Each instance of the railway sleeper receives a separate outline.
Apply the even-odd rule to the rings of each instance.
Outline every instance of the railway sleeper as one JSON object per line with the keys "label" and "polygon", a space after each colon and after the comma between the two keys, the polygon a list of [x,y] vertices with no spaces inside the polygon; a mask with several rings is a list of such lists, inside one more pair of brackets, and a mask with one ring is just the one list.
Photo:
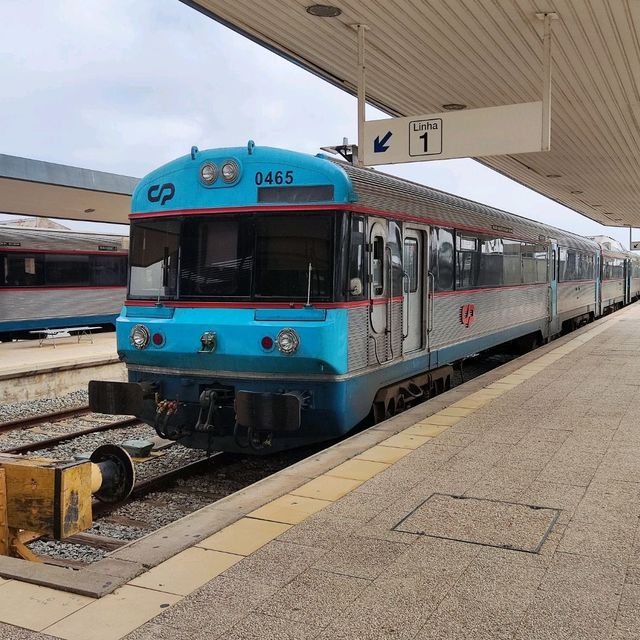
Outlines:
{"label": "railway sleeper", "polygon": [[414,376],[379,389],[374,398],[372,409],[374,423],[378,423],[399,413],[410,407],[420,403],[450,389],[453,370],[452,365],[446,365],[430,371]]}

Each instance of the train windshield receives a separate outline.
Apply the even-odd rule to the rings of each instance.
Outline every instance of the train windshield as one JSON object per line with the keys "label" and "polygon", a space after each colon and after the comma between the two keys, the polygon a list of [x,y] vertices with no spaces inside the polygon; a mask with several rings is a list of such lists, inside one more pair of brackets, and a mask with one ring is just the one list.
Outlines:
{"label": "train windshield", "polygon": [[130,295],[139,298],[175,298],[176,292],[176,284],[177,264],[180,224],[179,220],[163,219],[137,222],[131,225],[130,254]]}
{"label": "train windshield", "polygon": [[130,298],[280,300],[305,300],[309,291],[310,300],[332,300],[333,291],[334,214],[316,214],[308,215],[272,214],[256,214],[197,216],[185,218],[141,221],[132,224]]}

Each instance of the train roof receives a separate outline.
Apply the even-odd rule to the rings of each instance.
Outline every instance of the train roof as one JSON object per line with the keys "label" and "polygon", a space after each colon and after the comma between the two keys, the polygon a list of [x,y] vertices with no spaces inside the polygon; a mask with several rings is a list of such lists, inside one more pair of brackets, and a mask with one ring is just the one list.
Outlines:
{"label": "train roof", "polygon": [[[360,209],[422,218],[428,223],[544,243],[552,238],[562,245],[585,250],[596,250],[599,246],[596,242],[573,233],[445,192],[371,169],[357,167],[338,159],[319,154],[315,156],[276,148],[255,146],[250,140],[248,146],[204,150],[200,151],[194,147],[191,153],[176,159],[151,172],[138,183],[132,198],[132,218],[141,213],[175,215],[202,212],[216,208],[225,209],[252,206],[259,208],[264,204],[256,201],[256,185],[242,179],[249,174],[249,167],[256,171],[277,167],[292,167],[303,185],[331,184],[333,188],[333,199],[313,202],[319,205],[331,204],[350,205]],[[236,189],[230,189],[219,180],[214,184],[205,187],[199,181],[199,170],[206,162],[212,162],[218,166],[230,159],[238,163],[241,177]]]}
{"label": "train roof", "polygon": [[508,212],[405,179],[380,172],[374,169],[356,167],[346,162],[332,158],[326,159],[342,167],[350,179],[357,195],[359,205],[389,212],[401,212],[422,217],[444,226],[459,226],[486,232],[494,231],[506,236],[512,236],[535,241],[557,240],[560,245],[591,250],[595,250],[599,244],[585,237]]}

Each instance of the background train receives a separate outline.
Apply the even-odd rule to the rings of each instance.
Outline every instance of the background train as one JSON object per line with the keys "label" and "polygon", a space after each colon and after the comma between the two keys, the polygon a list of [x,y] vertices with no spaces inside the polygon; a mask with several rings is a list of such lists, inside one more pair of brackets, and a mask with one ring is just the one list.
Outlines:
{"label": "background train", "polygon": [[0,230],[0,341],[33,337],[29,330],[58,328],[89,325],[114,326],[126,295],[128,240],[126,236],[86,233],[53,229],[27,228],[1,225]]}
{"label": "background train", "polygon": [[192,152],[154,171],[139,183],[132,200],[129,292],[117,326],[118,351],[128,367],[129,383],[91,382],[90,405],[97,411],[135,415],[153,425],[161,435],[200,449],[269,452],[341,436],[370,415],[377,421],[448,387],[454,361],[506,342],[532,346],[640,297],[640,260],[610,239],[589,239],[395,177],[333,159],[249,145],[245,147]]}

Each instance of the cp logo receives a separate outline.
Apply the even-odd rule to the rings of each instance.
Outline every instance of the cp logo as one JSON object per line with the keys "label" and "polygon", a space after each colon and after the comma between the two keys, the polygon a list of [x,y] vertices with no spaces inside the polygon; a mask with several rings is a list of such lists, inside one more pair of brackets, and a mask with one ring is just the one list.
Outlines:
{"label": "cp logo", "polygon": [[161,206],[174,197],[175,193],[175,187],[173,183],[166,183],[161,185],[152,185],[148,190],[147,197],[150,202],[160,202]]}
{"label": "cp logo", "polygon": [[468,328],[475,320],[475,304],[465,304],[461,306],[460,313],[460,320],[463,325]]}

